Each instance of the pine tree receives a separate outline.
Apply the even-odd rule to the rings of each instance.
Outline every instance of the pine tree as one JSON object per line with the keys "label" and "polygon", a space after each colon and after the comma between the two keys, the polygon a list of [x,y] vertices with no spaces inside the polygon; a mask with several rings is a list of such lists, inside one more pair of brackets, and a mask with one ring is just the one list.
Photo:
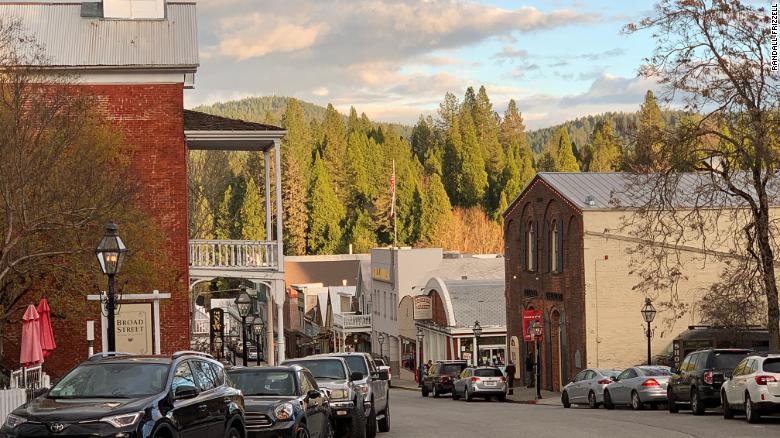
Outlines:
{"label": "pine tree", "polygon": [[422,162],[424,163],[429,151],[430,150],[436,147],[433,128],[428,119],[420,115],[418,122],[413,129],[410,137],[410,141],[413,154]]}
{"label": "pine tree", "polygon": [[488,186],[485,197],[484,203],[486,210],[493,211],[497,209],[501,191],[503,187],[501,177],[505,162],[505,153],[499,141],[498,130],[499,132],[498,118],[494,111],[484,86],[481,86],[477,95],[474,121],[478,140],[485,162],[485,167],[488,177]]}
{"label": "pine tree", "polygon": [[269,109],[268,111],[266,111],[264,116],[263,123],[268,125],[275,126],[277,123],[276,119],[273,114]]}
{"label": "pine tree", "polygon": [[282,178],[284,235],[285,253],[293,255],[306,255],[306,232],[308,219],[307,188],[304,176],[308,174],[312,147],[308,129],[300,105],[296,99],[290,99],[282,120],[282,126],[288,131],[282,143]]}
{"label": "pine tree", "polygon": [[646,94],[644,102],[640,110],[636,136],[636,144],[632,164],[637,170],[653,170],[665,164],[658,162],[660,153],[663,143],[664,120],[662,114],[652,91],[648,90]]}
{"label": "pine tree", "polygon": [[422,204],[420,219],[420,241],[429,244],[436,244],[435,238],[449,221],[452,215],[452,208],[451,204],[441,180],[438,174],[433,174],[430,178],[426,189]]}
{"label": "pine tree", "polygon": [[214,238],[215,220],[207,198],[203,194],[202,185],[192,197],[192,201],[195,205],[190,216],[190,223],[189,227],[192,238],[201,239],[210,239]]}
{"label": "pine tree", "polygon": [[461,106],[457,98],[454,94],[447,92],[444,99],[441,103],[438,111],[439,119],[437,128],[443,132],[450,132],[453,122],[457,119],[461,109]]}
{"label": "pine tree", "polygon": [[335,193],[329,179],[329,175],[322,159],[316,156],[312,170],[311,180],[309,190],[309,222],[307,243],[310,252],[316,254],[331,254],[339,251],[343,232],[341,223],[344,218],[344,208]]}
{"label": "pine tree", "polygon": [[559,135],[556,153],[556,166],[559,172],[580,172],[580,166],[574,154],[572,145],[569,139],[568,133],[566,129],[562,128]]}
{"label": "pine tree", "polygon": [[345,176],[343,170],[343,166],[346,160],[346,129],[344,125],[343,117],[335,109],[331,104],[328,104],[322,126],[323,138],[321,148],[330,180],[332,181],[334,191],[342,202],[346,201],[347,193],[343,189],[345,186]]}
{"label": "pine tree", "polygon": [[459,160],[461,168],[458,190],[459,198],[461,205],[468,207],[476,205],[482,202],[484,198],[488,184],[488,176],[485,170],[485,160],[480,146],[478,141],[474,124],[470,114],[464,110],[462,117],[462,148],[459,156]]}
{"label": "pine tree", "polygon": [[222,240],[229,240],[234,238],[234,233],[237,223],[232,206],[233,202],[233,185],[228,185],[226,190],[223,195],[223,199],[219,206],[216,218],[215,234],[217,239]]}
{"label": "pine tree", "polygon": [[458,205],[461,203],[460,195],[461,177],[461,168],[462,164],[461,160],[463,144],[459,118],[457,117],[452,120],[448,132],[442,162],[443,179],[445,183],[445,188],[452,203]]}
{"label": "pine tree", "polygon": [[243,201],[240,211],[241,229],[241,238],[245,240],[265,240],[265,234],[262,200],[257,185],[250,179],[247,183],[247,188],[244,194]]}
{"label": "pine tree", "polygon": [[615,135],[610,123],[607,121],[601,121],[596,126],[593,132],[590,143],[585,148],[584,159],[586,166],[586,170],[590,172],[610,172],[618,170],[621,164],[621,147],[619,141]]}
{"label": "pine tree", "polygon": [[347,134],[350,134],[354,132],[361,132],[361,123],[358,117],[356,109],[354,107],[350,107],[350,111],[347,123]]}
{"label": "pine tree", "polygon": [[356,210],[356,216],[353,223],[350,224],[348,229],[346,247],[351,243],[353,252],[358,253],[366,253],[377,246],[376,235],[373,220],[366,209]]}

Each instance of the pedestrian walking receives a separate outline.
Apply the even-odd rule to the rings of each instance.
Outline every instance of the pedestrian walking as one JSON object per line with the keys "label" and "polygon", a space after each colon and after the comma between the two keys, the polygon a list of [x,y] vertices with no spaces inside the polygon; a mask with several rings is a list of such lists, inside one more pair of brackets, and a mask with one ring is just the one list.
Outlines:
{"label": "pedestrian walking", "polygon": [[527,383],[527,388],[532,388],[534,385],[534,361],[532,353],[528,352],[525,362],[525,371],[526,371],[525,375]]}
{"label": "pedestrian walking", "polygon": [[514,380],[515,378],[516,368],[513,361],[510,360],[509,364],[507,365],[505,370],[508,383],[508,392],[511,396],[513,394]]}

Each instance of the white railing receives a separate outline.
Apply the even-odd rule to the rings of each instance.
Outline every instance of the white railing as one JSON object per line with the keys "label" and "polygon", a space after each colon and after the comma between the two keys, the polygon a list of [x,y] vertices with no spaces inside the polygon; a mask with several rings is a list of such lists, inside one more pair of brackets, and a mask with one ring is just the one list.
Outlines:
{"label": "white railing", "polygon": [[235,268],[266,269],[273,270],[278,269],[277,250],[278,241],[221,240],[189,240],[189,266],[195,268]]}
{"label": "white railing", "polygon": [[209,328],[209,321],[207,318],[206,320],[200,319],[194,319],[193,335],[204,335],[210,333]]}
{"label": "white railing", "polygon": [[0,390],[0,424],[4,424],[7,417],[13,410],[27,402],[27,391],[23,388],[17,388],[15,389]]}
{"label": "white railing", "polygon": [[345,329],[367,328],[371,328],[371,315],[349,315],[333,314],[333,322],[335,326]]}

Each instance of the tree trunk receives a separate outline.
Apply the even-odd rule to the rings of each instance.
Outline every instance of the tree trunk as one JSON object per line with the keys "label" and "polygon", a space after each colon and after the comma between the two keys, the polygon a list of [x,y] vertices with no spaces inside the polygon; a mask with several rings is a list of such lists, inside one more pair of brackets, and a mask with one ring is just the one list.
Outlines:
{"label": "tree trunk", "polygon": [[774,268],[774,258],[773,251],[770,240],[769,223],[769,211],[768,204],[764,193],[759,192],[760,196],[759,216],[756,219],[757,228],[756,233],[757,242],[759,247],[761,268],[763,275],[764,285],[767,302],[767,326],[769,338],[769,353],[780,353],[780,306],[778,302],[778,292]]}

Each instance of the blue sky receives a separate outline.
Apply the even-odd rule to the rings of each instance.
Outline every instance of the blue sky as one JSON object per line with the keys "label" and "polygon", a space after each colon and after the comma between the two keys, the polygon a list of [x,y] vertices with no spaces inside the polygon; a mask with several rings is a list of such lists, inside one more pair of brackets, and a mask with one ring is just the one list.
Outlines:
{"label": "blue sky", "polygon": [[654,4],[650,1],[618,2],[603,1],[327,0],[202,0],[198,1],[201,65],[196,80],[196,89],[186,92],[187,106],[257,95],[289,95],[319,104],[332,103],[344,113],[352,106],[376,120],[412,123],[422,114],[433,114],[447,90],[461,97],[467,86],[485,85],[497,111],[503,111],[510,97],[516,99],[529,128],[544,127],[579,116],[607,111],[633,111],[638,109],[645,91],[658,86],[646,78],[637,78],[637,69],[654,48],[650,34],[621,35],[622,26],[647,14]]}

